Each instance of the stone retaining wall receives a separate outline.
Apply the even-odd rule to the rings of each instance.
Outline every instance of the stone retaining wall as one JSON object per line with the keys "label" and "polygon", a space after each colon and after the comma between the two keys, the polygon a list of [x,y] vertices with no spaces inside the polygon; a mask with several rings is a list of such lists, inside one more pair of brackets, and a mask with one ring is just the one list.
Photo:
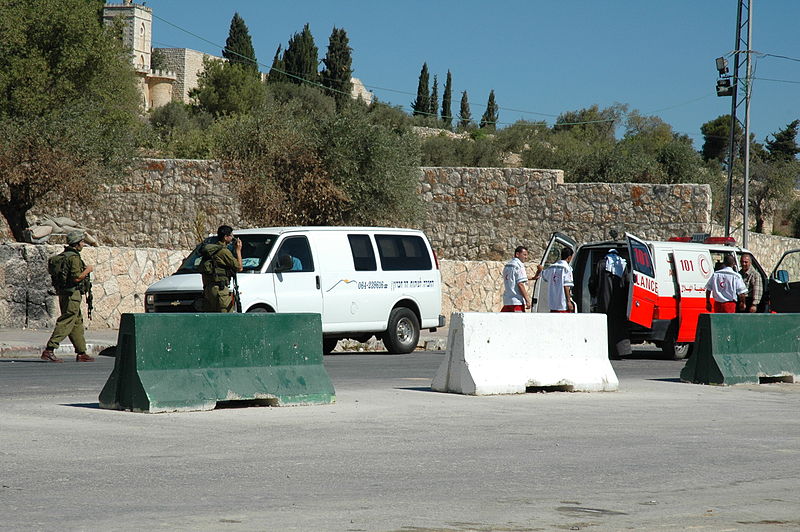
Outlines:
{"label": "stone retaining wall", "polygon": [[563,171],[520,168],[439,168],[425,167],[420,188],[428,207],[423,227],[441,257],[456,260],[505,260],[518,244],[527,245],[535,257],[554,231],[562,231],[580,242],[608,239],[608,231],[615,228],[620,234],[627,231],[646,239],[660,240],[673,236],[705,231],[711,220],[711,192],[709,186],[688,184],[674,185],[586,183],[563,183]]}
{"label": "stone retaining wall", "polygon": [[[784,252],[793,249],[800,248],[800,239],[749,232],[748,235],[748,244],[747,248],[753,253],[758,261],[769,275]],[[716,236],[724,236],[725,231],[723,226],[718,224],[712,224],[712,234]],[[741,227],[731,233],[739,245],[743,243]]]}
{"label": "stone retaining wall", "polygon": [[[579,241],[607,239],[609,229],[628,231],[645,238],[659,239],[706,230],[710,222],[711,198],[709,187],[705,185],[679,185],[563,183],[563,171],[520,168],[427,168],[421,168],[419,192],[427,205],[427,215],[414,226],[427,233],[440,258],[454,260],[505,260],[513,248],[522,242],[533,251],[542,248],[553,231],[563,231]],[[90,208],[70,203],[63,211],[46,213],[55,216],[68,216],[97,233],[100,243],[109,246],[183,249],[191,247],[198,241],[198,235],[213,233],[221,222],[240,228],[251,225],[242,218],[237,197],[219,164],[213,161],[144,159],[125,181],[101,189],[98,205]]]}
{"label": "stone retaining wall", "polygon": [[[199,241],[198,236],[216,232],[217,227],[223,223],[238,227],[246,226],[240,215],[239,202],[219,164],[213,161],[188,160],[146,159],[122,182],[106,186],[99,192],[100,198],[96,205],[90,207],[68,202],[62,211],[47,214],[69,217],[88,228],[103,246],[182,249],[191,248]],[[32,217],[42,213],[32,210]]]}
{"label": "stone retaining wall", "polygon": [[[86,247],[81,253],[85,263],[95,266],[92,276],[94,300],[93,320],[86,325],[93,329],[118,328],[121,313],[144,312],[144,292],[150,284],[174,272],[188,252],[183,250],[145,249],[98,247]],[[59,313],[57,300],[47,270],[47,257],[63,251],[63,246],[15,244],[0,244],[0,326],[5,327],[42,329],[52,327]],[[86,313],[84,300],[84,319]]]}

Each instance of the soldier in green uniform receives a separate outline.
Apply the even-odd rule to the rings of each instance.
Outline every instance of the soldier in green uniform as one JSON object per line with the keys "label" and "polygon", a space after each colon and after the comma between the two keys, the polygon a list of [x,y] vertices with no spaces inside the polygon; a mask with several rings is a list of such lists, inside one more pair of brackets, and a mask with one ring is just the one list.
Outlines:
{"label": "soldier in green uniform", "polygon": [[80,252],[84,246],[84,233],[80,231],[72,231],[67,234],[67,245],[64,252],[65,267],[68,273],[66,285],[58,290],[58,296],[61,315],[57,320],[55,328],[44,350],[41,355],[41,359],[50,362],[64,362],[53,353],[64,338],[69,337],[76,352],[76,362],[93,362],[94,358],[86,354],[86,344],[84,334],[84,325],[81,310],[82,295],[89,291],[89,275],[93,270],[93,266],[86,266],[81,257]]}
{"label": "soldier in green uniform", "polygon": [[[234,303],[230,293],[229,286],[232,276],[243,269],[241,252],[242,248],[242,243],[240,239],[234,239],[231,226],[223,225],[218,228],[218,242],[203,245],[200,250],[201,261],[199,269],[202,274],[204,293],[204,311],[209,312],[234,312]],[[236,254],[235,258],[227,246],[233,241]]]}

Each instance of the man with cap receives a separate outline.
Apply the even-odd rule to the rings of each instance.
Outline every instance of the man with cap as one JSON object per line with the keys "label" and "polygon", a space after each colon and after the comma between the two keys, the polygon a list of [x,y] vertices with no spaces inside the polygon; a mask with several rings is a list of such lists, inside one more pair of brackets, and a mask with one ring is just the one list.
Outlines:
{"label": "man with cap", "polygon": [[[238,272],[243,271],[242,248],[242,240],[234,237],[232,226],[223,225],[218,228],[217,238],[218,242],[205,244],[200,249],[201,262],[199,267],[202,277],[204,296],[204,312],[219,312],[226,313],[235,311],[235,305],[229,289],[231,278]],[[236,255],[235,257],[227,247],[232,244]]]}
{"label": "man with cap", "polygon": [[90,274],[93,270],[93,266],[86,266],[79,253],[84,247],[84,233],[80,231],[72,231],[67,234],[67,245],[63,253],[68,274],[67,286],[58,290],[59,305],[61,314],[58,319],[54,330],[44,350],[41,355],[41,359],[50,362],[64,362],[53,353],[64,338],[69,337],[76,352],[76,362],[91,362],[95,359],[86,353],[86,344],[84,334],[84,325],[81,310],[82,295],[88,291]]}

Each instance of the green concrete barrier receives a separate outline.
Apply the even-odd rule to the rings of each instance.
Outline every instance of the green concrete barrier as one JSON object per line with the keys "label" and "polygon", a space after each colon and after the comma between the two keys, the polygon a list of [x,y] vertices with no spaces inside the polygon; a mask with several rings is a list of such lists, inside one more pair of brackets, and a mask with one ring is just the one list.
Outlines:
{"label": "green concrete barrier", "polygon": [[692,355],[679,375],[682,381],[703,384],[730,384],[772,382],[797,382],[800,374],[800,314],[700,314],[696,339]]}
{"label": "green concrete barrier", "polygon": [[115,367],[99,396],[100,408],[151,412],[210,410],[219,402],[236,401],[251,401],[276,406],[332,403],[335,399],[334,388],[323,365],[321,323],[320,314],[215,314],[152,313],[148,314],[124,314],[121,318]]}

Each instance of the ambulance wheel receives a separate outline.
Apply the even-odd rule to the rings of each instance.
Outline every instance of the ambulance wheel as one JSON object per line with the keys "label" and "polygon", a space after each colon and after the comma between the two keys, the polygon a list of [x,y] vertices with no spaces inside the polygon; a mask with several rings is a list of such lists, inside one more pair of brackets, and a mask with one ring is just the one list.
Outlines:
{"label": "ambulance wheel", "polygon": [[689,343],[680,343],[672,341],[665,341],[662,346],[662,351],[665,355],[673,360],[682,360],[688,357],[690,353],[692,345]]}
{"label": "ambulance wheel", "polygon": [[388,353],[405,354],[410,353],[416,348],[420,334],[420,326],[419,321],[413,311],[404,307],[400,307],[392,310],[389,317],[388,327],[382,338]]}

